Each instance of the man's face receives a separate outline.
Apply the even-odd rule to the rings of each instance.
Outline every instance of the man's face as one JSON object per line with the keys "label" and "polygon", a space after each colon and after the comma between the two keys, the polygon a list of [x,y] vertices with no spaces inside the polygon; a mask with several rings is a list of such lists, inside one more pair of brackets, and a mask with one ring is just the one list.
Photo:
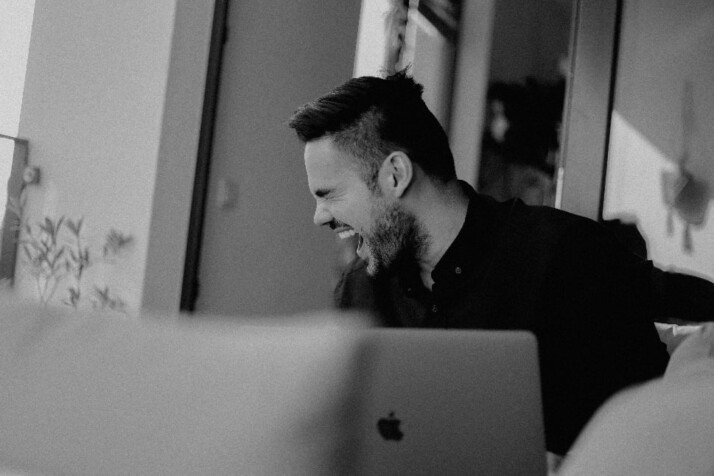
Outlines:
{"label": "man's face", "polygon": [[347,239],[355,235],[359,235],[357,254],[368,263],[367,271],[374,275],[388,267],[406,251],[416,247],[414,251],[418,251],[419,235],[416,219],[395,201],[390,201],[380,190],[379,184],[376,192],[372,192],[362,178],[357,167],[357,159],[337,148],[331,138],[324,138],[306,143],[304,156],[309,188],[316,200],[314,223],[321,226],[326,225],[336,232],[340,238]]}

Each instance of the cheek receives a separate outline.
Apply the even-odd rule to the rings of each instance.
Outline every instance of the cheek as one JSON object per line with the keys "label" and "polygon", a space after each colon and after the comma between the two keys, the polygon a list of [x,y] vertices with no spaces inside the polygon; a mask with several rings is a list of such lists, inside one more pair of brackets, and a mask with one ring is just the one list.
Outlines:
{"label": "cheek", "polygon": [[372,234],[374,234],[377,227],[383,225],[379,222],[382,222],[384,218],[385,214],[385,208],[383,204],[377,203],[371,203],[370,207],[365,213],[363,218],[367,231]]}
{"label": "cheek", "polygon": [[347,207],[341,208],[340,213],[335,215],[337,219],[353,228],[356,232],[361,233],[369,226],[369,215],[365,213],[365,210],[352,206],[354,207]]}
{"label": "cheek", "polygon": [[374,218],[378,209],[378,204],[367,192],[357,197],[353,197],[353,199],[346,202],[342,210],[344,218],[358,233],[369,232],[373,226]]}
{"label": "cheek", "polygon": [[358,206],[352,206],[345,209],[344,217],[353,228],[358,232],[362,231],[367,224],[368,220],[368,216],[363,209]]}

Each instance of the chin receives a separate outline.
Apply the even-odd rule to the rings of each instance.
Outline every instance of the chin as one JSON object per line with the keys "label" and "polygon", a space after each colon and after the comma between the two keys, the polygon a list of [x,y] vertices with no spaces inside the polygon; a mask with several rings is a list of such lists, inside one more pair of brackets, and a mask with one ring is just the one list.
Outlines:
{"label": "chin", "polygon": [[375,262],[373,258],[369,257],[365,258],[365,259],[367,263],[366,271],[368,275],[372,277],[376,276],[379,272],[379,268],[381,268]]}
{"label": "chin", "polygon": [[379,275],[384,272],[387,268],[384,263],[376,259],[372,256],[368,256],[364,258],[367,264],[366,269],[367,274],[371,277],[375,277]]}
{"label": "chin", "polygon": [[376,259],[372,256],[367,256],[369,257],[364,258],[367,263],[366,270],[367,274],[371,277],[376,277],[388,271],[391,267],[392,263],[387,263],[382,260]]}

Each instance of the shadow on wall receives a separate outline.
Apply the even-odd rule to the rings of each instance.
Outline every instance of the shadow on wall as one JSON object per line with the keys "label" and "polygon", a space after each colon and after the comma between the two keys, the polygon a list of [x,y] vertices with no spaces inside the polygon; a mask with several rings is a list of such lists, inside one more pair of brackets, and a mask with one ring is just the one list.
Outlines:
{"label": "shadow on wall", "polygon": [[[668,208],[667,221],[667,231],[670,236],[674,234],[674,223],[675,217],[683,222],[682,248],[686,252],[691,253],[693,249],[691,234],[691,228],[702,228],[705,224],[710,200],[712,200],[710,184],[705,180],[714,176],[714,169],[698,177],[690,169],[689,163],[692,156],[692,151],[704,151],[691,142],[695,139],[702,140],[696,133],[697,127],[695,120],[693,90],[692,81],[685,81],[682,102],[682,153],[674,159],[678,167],[673,171],[662,171],[662,189],[664,201]],[[696,157],[714,168],[714,158]]]}
{"label": "shadow on wall", "polygon": [[[708,232],[700,232],[712,226],[705,221],[712,212],[710,205],[714,188],[714,99],[710,92],[714,86],[714,62],[711,52],[714,47],[714,4],[709,0],[693,0],[681,5],[662,0],[632,0],[624,3],[616,84],[615,110],[613,116],[619,115],[630,127],[626,134],[613,130],[614,135],[621,134],[616,147],[620,153],[610,157],[608,161],[638,163],[640,167],[656,167],[660,170],[640,171],[639,176],[649,176],[651,181],[635,176],[639,172],[631,167],[627,176],[614,178],[619,184],[616,200],[620,202],[617,212],[637,208],[640,218],[650,217],[645,224],[648,232],[661,236],[661,257],[667,260],[690,259],[696,252],[710,257]],[[650,149],[634,148],[646,142]],[[664,166],[655,165],[660,157],[664,160]],[[673,242],[674,248],[664,242]]]}

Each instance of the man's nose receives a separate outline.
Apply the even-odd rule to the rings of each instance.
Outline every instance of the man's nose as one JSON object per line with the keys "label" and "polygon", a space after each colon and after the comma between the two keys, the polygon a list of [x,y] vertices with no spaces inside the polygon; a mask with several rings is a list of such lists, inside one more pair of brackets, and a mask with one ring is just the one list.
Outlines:
{"label": "man's nose", "polygon": [[333,218],[329,212],[323,205],[319,204],[316,207],[314,216],[313,220],[315,225],[320,226],[325,225],[331,222]]}

